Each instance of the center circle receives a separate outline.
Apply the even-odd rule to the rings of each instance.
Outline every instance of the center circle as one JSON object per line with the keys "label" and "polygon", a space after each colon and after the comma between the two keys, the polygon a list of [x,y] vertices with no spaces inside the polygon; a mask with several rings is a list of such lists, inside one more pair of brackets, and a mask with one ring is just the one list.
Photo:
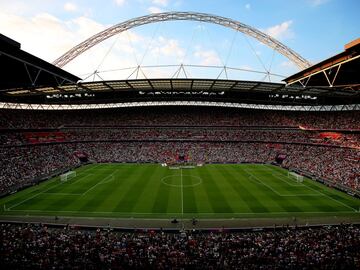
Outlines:
{"label": "center circle", "polygon": [[[175,187],[180,187],[178,188],[185,187],[194,187],[200,185],[202,182],[202,178],[196,176],[184,174],[174,174],[176,175],[171,175],[163,177],[161,180],[162,183],[168,186]],[[182,185],[181,183],[182,181]]]}

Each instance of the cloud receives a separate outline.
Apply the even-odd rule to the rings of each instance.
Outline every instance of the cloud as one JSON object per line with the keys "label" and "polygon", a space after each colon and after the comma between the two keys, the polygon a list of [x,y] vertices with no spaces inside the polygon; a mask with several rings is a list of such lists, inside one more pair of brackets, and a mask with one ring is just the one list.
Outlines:
{"label": "cloud", "polygon": [[282,23],[268,28],[264,30],[265,33],[277,39],[285,39],[292,38],[294,35],[293,31],[290,28],[293,22],[294,21],[290,20]]}
{"label": "cloud", "polygon": [[114,0],[114,1],[117,6],[121,6],[127,1],[125,0]]}
{"label": "cloud", "polygon": [[248,2],[245,6],[246,9],[249,10],[251,9],[251,6]]}
{"label": "cloud", "polygon": [[320,5],[324,4],[330,0],[308,0],[310,1],[310,5],[316,7],[316,6],[320,6]]}
{"label": "cloud", "polygon": [[198,47],[194,54],[195,57],[199,60],[201,65],[209,66],[216,65],[220,65],[222,64],[220,59],[217,54],[214,50],[205,50]]}
{"label": "cloud", "polygon": [[[9,14],[0,10],[0,23],[4,28],[2,33],[21,43],[22,49],[49,62],[53,62],[57,58],[76,45],[93,35],[109,27],[89,18],[81,16],[70,20],[65,21],[47,13],[41,13],[31,17],[27,17]],[[139,44],[143,44],[143,37],[131,31],[128,31],[113,38],[97,45],[75,59],[65,66],[64,69],[78,75],[94,71],[102,61],[109,51],[109,48],[116,42],[111,51],[109,56],[105,58],[104,67],[106,69],[115,67],[120,68],[134,66],[134,53],[142,48]]]}
{"label": "cloud", "polygon": [[82,16],[71,20],[72,21],[65,22],[65,26],[66,24],[72,31],[72,33],[76,32],[79,36],[83,38],[87,38],[103,30],[107,27],[106,26],[95,21],[87,17]]}
{"label": "cloud", "polygon": [[152,45],[151,53],[155,56],[175,57],[179,59],[177,60],[182,60],[182,59],[185,55],[185,50],[179,45],[179,41],[174,39],[168,39],[164,37],[160,36],[157,40],[156,42],[157,43]]}
{"label": "cloud", "polygon": [[294,62],[293,62],[289,60],[285,61],[284,61],[280,63],[281,68],[282,67],[289,68],[297,68],[297,67]]}
{"label": "cloud", "polygon": [[175,7],[179,7],[183,5],[183,1],[182,0],[178,0],[174,2],[173,5]]}
{"label": "cloud", "polygon": [[153,7],[149,7],[148,10],[149,13],[162,13],[163,11],[163,10],[157,7],[151,6]]}
{"label": "cloud", "polygon": [[[150,37],[129,30],[100,43],[88,50],[66,65],[65,64],[64,69],[82,78],[86,78],[85,74],[90,74],[97,69],[101,71],[112,70],[117,70],[113,72],[103,72],[98,74],[105,79],[121,79],[126,78],[131,74],[132,70],[127,69],[122,71],[120,69],[136,66],[143,56],[148,46],[150,46],[143,63],[149,65],[157,64],[157,60],[161,63],[179,63],[184,57],[185,51],[180,45],[179,40],[163,37],[159,37],[154,40]],[[10,14],[0,9],[0,24],[3,28],[2,33],[21,43],[22,49],[51,63],[71,48],[93,35],[109,27],[109,25],[102,24],[90,18],[84,16],[80,16],[67,20],[63,20],[48,13],[40,13],[33,16],[26,16]],[[160,72],[155,69],[145,69],[146,76],[151,77],[165,76],[165,71]],[[90,76],[88,80],[92,80],[93,76]],[[95,76],[96,81],[100,79]],[[174,70],[169,73],[174,73]],[[173,74],[166,74],[170,76]]]}
{"label": "cloud", "polygon": [[274,66],[275,70],[279,70],[283,72],[280,73],[276,71],[276,72],[273,73],[277,73],[282,75],[286,75],[294,74],[294,73],[299,71],[299,69],[297,65],[293,62],[287,59],[283,61],[281,61],[278,65],[278,67]]}
{"label": "cloud", "polygon": [[64,10],[70,12],[74,12],[78,9],[77,8],[76,4],[75,4],[71,2],[68,2],[64,4]]}
{"label": "cloud", "polygon": [[64,52],[72,47],[73,43],[79,41],[70,30],[67,25],[63,23],[57,18],[47,13],[41,13],[30,18],[23,17],[0,12],[0,23],[3,27],[3,34],[7,35],[21,43],[23,49],[40,57],[48,61],[50,61],[61,55],[61,52]]}
{"label": "cloud", "polygon": [[245,69],[243,70],[251,71],[255,70],[252,66],[244,64],[240,66],[240,69]]}
{"label": "cloud", "polygon": [[168,0],[152,0],[152,3],[155,5],[159,5],[165,7],[168,5]]}

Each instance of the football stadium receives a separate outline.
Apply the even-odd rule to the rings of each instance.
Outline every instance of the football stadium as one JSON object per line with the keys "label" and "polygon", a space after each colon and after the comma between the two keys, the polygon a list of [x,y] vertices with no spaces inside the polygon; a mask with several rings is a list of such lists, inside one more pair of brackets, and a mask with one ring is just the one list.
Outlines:
{"label": "football stadium", "polygon": [[[0,240],[1,269],[360,269],[360,39],[347,28],[346,37],[333,38],[343,50],[325,52],[321,59],[304,57],[316,48],[325,48],[328,42],[313,38],[313,48],[299,39],[314,35],[315,26],[296,36],[289,27],[297,22],[288,21],[273,27],[254,27],[226,8],[211,12],[165,11],[187,5],[180,1],[154,0],[146,15],[137,16],[146,0],[135,6],[127,1],[114,1],[106,7],[109,17],[102,19],[91,13],[80,16],[81,4],[76,1],[57,4],[74,18],[63,22],[58,9],[44,5],[38,10],[47,11],[32,18],[10,12],[15,3],[5,5],[0,13],[7,28],[0,36]],[[310,15],[308,19],[327,8],[346,12],[339,0],[301,3]],[[255,12],[256,3],[231,3],[245,12]],[[119,8],[122,21],[109,16]],[[348,20],[357,15],[348,10]],[[300,8],[287,3],[289,10]],[[342,18],[339,14],[334,17],[334,23]],[[291,48],[300,48],[302,56]],[[266,22],[275,19],[261,17]],[[355,2],[353,10],[360,7]]]}

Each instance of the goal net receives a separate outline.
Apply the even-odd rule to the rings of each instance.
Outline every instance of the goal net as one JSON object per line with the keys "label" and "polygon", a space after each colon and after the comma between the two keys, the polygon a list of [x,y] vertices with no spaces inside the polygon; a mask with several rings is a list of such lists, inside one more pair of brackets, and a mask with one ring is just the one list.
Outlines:
{"label": "goal net", "polygon": [[303,182],[304,178],[303,176],[298,174],[294,172],[290,172],[289,170],[288,175],[288,177],[292,179],[295,179],[296,181],[297,182],[301,182],[299,183]]}
{"label": "goal net", "polygon": [[61,182],[65,182],[72,178],[76,177],[76,172],[74,171],[70,171],[66,173],[60,175],[60,180]]}

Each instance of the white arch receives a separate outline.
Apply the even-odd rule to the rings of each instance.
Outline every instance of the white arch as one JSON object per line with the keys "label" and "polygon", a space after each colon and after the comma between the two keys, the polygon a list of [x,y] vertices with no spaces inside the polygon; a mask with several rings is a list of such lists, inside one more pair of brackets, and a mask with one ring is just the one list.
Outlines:
{"label": "white arch", "polygon": [[184,12],[166,12],[164,13],[158,13],[131,19],[108,28],[96,34],[77,45],[68,51],[53,62],[53,64],[59,67],[62,67],[87,50],[99,43],[117,34],[135,27],[147,24],[165,21],[187,20],[192,21],[201,21],[215,24],[230,28],[243,33],[256,39],[275,50],[286,57],[302,69],[304,69],[312,65],[309,62],[298,54],[283,44],[270,36],[252,27],[232,19],[214,15],[202,13]]}

